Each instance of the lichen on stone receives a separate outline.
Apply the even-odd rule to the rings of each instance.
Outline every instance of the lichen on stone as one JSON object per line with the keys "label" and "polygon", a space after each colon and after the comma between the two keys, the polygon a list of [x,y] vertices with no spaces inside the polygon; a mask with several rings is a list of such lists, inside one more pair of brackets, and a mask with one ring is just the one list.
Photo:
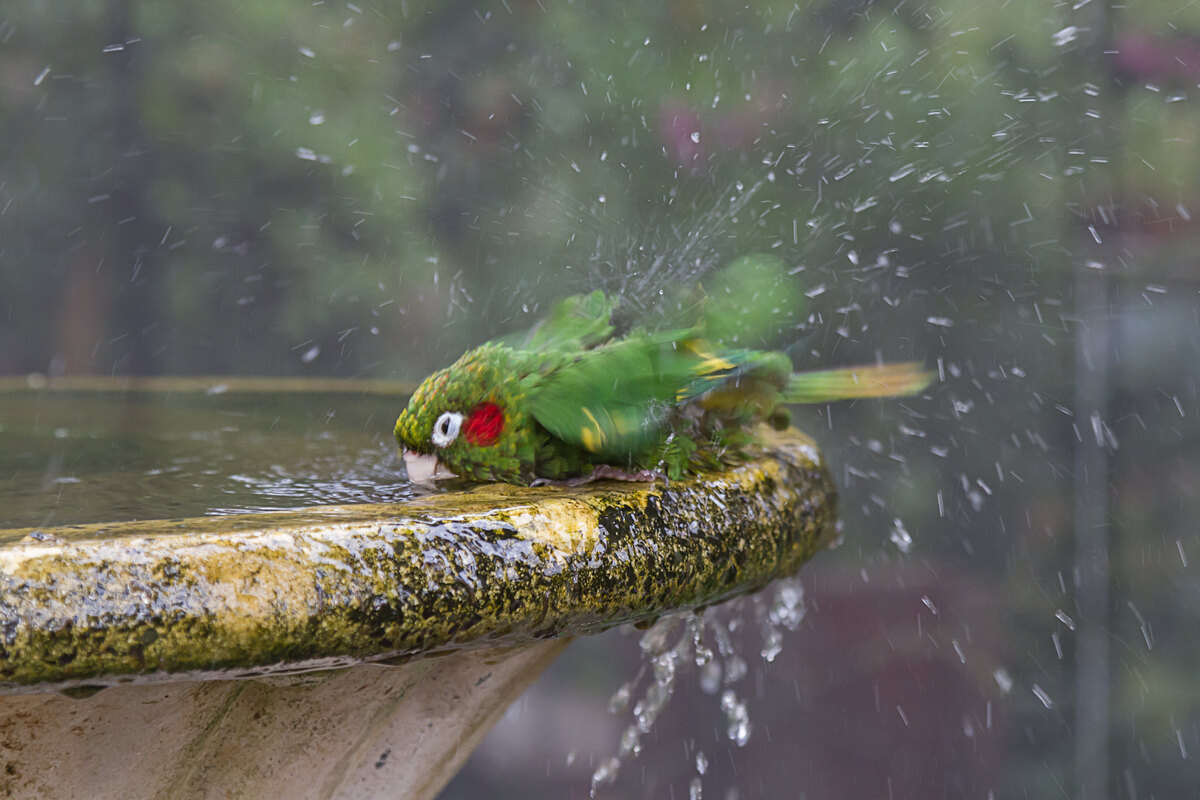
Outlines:
{"label": "lichen on stone", "polygon": [[792,573],[833,537],[834,497],[831,481],[811,441],[794,432],[764,435],[767,443],[756,459],[727,471],[663,485],[598,483],[578,488],[527,488],[496,484],[394,504],[350,506],[167,522],[75,526],[63,537],[48,528],[40,541],[6,531],[0,551],[0,689],[42,684],[77,685],[127,680],[132,676],[252,674],[274,669],[414,657],[452,650],[592,632],[755,591],[776,577]]}

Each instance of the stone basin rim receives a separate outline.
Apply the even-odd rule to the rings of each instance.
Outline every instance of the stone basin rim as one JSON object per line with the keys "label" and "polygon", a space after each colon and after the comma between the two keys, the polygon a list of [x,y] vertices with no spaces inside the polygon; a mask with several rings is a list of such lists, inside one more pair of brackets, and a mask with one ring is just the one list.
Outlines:
{"label": "stone basin rim", "polygon": [[834,491],[812,440],[792,431],[765,435],[758,457],[733,469],[667,485],[599,483],[574,489],[491,485],[385,505],[316,507],[299,511],[3,531],[5,537],[37,530],[50,539],[0,544],[0,692],[52,691],[66,687],[164,680],[255,678],[478,647],[494,647],[591,632],[756,591],[774,578],[791,573],[834,538]]}

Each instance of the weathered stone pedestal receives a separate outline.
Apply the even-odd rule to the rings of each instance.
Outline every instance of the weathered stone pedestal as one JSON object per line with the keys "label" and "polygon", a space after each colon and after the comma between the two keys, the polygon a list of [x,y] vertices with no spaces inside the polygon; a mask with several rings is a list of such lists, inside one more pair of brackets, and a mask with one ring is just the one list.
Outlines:
{"label": "weathered stone pedestal", "polygon": [[436,794],[503,710],[563,648],[569,637],[721,601],[793,572],[833,537],[832,489],[812,442],[794,432],[774,436],[758,459],[722,474],[669,485],[600,483],[575,489],[488,486],[396,504],[326,507],[274,513],[0,532],[0,723],[0,794],[24,798],[427,798]]}
{"label": "weathered stone pedestal", "polygon": [[511,649],[462,652],[398,666],[368,664],[294,677],[247,680],[186,680],[114,687],[80,700],[58,694],[13,695],[0,699],[0,740],[6,771],[0,783],[14,798],[419,798],[435,796],[507,707],[569,641],[560,639]]}

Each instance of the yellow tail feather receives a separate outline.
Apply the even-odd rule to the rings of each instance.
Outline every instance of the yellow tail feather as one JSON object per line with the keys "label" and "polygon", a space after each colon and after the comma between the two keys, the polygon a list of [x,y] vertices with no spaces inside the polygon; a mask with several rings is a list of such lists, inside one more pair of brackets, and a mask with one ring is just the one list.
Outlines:
{"label": "yellow tail feather", "polygon": [[784,394],[784,403],[817,403],[856,398],[865,398],[910,395],[920,392],[930,384],[934,375],[916,362],[844,368],[795,374],[791,376]]}

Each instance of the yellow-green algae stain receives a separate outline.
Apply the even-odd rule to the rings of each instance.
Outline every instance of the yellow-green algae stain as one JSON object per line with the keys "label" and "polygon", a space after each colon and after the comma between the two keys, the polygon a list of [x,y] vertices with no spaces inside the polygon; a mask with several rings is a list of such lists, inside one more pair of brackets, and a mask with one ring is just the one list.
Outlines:
{"label": "yellow-green algae stain", "polygon": [[588,632],[754,591],[776,577],[792,573],[833,537],[834,495],[830,479],[811,440],[793,431],[763,436],[767,443],[757,459],[728,471],[668,485],[599,483],[575,489],[548,487],[533,489],[496,484],[399,504],[332,507],[271,514],[73,527],[69,530],[8,531],[0,551],[0,688],[116,682],[157,673],[253,674],[278,667],[403,657]]}

